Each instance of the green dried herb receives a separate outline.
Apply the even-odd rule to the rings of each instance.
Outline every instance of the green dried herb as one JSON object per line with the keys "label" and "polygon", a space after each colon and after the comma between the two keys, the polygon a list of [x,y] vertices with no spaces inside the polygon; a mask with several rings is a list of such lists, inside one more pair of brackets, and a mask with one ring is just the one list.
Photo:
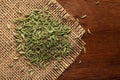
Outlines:
{"label": "green dried herb", "polygon": [[24,55],[26,53],[23,51],[19,51],[20,56],[21,55]]}
{"label": "green dried herb", "polygon": [[23,20],[19,20],[22,21],[17,25],[21,27],[16,27],[16,33],[19,35],[16,39],[17,45],[17,51],[21,54],[25,54],[25,56],[32,64],[36,65],[36,64],[40,66],[45,66],[45,64],[49,63],[49,62],[62,56],[64,56],[68,54],[70,50],[69,46],[68,35],[69,34],[71,30],[67,27],[66,26],[59,23],[55,21],[51,15],[47,12],[46,11],[42,12],[38,10],[36,10],[27,15]]}
{"label": "green dried herb", "polygon": [[61,24],[54,20],[54,19],[48,11],[45,11],[35,10],[33,11],[27,15],[22,19],[20,19],[16,21],[16,26],[17,24],[15,31],[16,29],[15,35],[14,35],[16,40],[17,46],[17,50],[19,54],[24,54],[24,55],[31,64],[36,65],[42,67],[44,67],[48,65],[51,61],[56,60],[60,58],[69,54],[70,50],[70,44],[68,38],[68,36],[71,31],[72,30],[65,25]]}
{"label": "green dried herb", "polygon": [[87,31],[89,34],[92,34],[89,28]]}
{"label": "green dried herb", "polygon": [[54,69],[57,70],[59,68],[55,66]]}
{"label": "green dried herb", "polygon": [[14,57],[14,60],[18,60],[19,57]]}
{"label": "green dried herb", "polygon": [[33,70],[34,69],[29,69],[29,72],[32,72]]}
{"label": "green dried herb", "polygon": [[56,70],[60,69],[59,68],[57,64],[53,69]]}
{"label": "green dried herb", "polygon": [[9,30],[11,29],[10,24],[8,24],[6,25]]}
{"label": "green dried herb", "polygon": [[8,65],[11,69],[13,66],[13,64],[11,63]]}
{"label": "green dried herb", "polygon": [[74,38],[77,39],[81,38],[80,37],[80,35],[78,35]]}
{"label": "green dried herb", "polygon": [[83,62],[80,60],[79,63],[80,64]]}
{"label": "green dried herb", "polygon": [[86,53],[86,49],[87,48],[83,47],[83,52]]}
{"label": "green dried herb", "polygon": [[98,1],[100,0],[96,1],[96,5],[99,5],[100,3],[100,1]]}
{"label": "green dried herb", "polygon": [[83,19],[87,17],[86,13],[85,16],[84,14],[81,18]]}
{"label": "green dried herb", "polygon": [[26,60],[27,60],[29,59],[24,56],[23,58]]}
{"label": "green dried herb", "polygon": [[34,72],[31,71],[30,74],[32,76]]}
{"label": "green dried herb", "polygon": [[24,72],[25,68],[23,68],[25,67],[21,68],[20,72],[22,72],[20,73]]}
{"label": "green dried herb", "polygon": [[33,65],[29,62],[27,62],[27,65],[29,66]]}
{"label": "green dried herb", "polygon": [[16,13],[20,14],[21,16],[23,14],[19,9]]}
{"label": "green dried herb", "polygon": [[33,69],[30,69],[29,72],[30,75],[32,76],[34,72],[33,73]]}
{"label": "green dried herb", "polygon": [[77,21],[80,22],[79,18],[76,18]]}

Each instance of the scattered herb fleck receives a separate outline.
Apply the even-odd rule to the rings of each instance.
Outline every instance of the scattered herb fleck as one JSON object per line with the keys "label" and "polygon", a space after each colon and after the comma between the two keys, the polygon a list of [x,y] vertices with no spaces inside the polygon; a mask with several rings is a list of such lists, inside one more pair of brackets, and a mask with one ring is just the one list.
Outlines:
{"label": "scattered herb fleck", "polygon": [[80,60],[79,63],[80,64],[83,62]]}
{"label": "scattered herb fleck", "polygon": [[74,38],[77,39],[81,38],[80,37],[80,35],[78,35]]}
{"label": "scattered herb fleck", "polygon": [[86,49],[87,48],[83,47],[83,52],[86,53]]}
{"label": "scattered herb fleck", "polygon": [[26,60],[27,60],[29,59],[24,56],[23,58]]}
{"label": "scattered herb fleck", "polygon": [[29,72],[32,77],[33,74],[33,69],[30,69]]}
{"label": "scattered herb fleck", "polygon": [[29,62],[27,62],[27,65],[29,66],[33,65]]}
{"label": "scattered herb fleck", "polygon": [[85,16],[84,14],[81,18],[83,19],[87,17],[86,13]]}
{"label": "scattered herb fleck", "polygon": [[31,77],[32,76],[34,72],[32,70],[30,73]]}
{"label": "scattered herb fleck", "polygon": [[11,29],[10,24],[7,24],[7,28],[10,30]]}
{"label": "scattered herb fleck", "polygon": [[20,10],[16,12],[19,14],[22,15],[23,14]]}
{"label": "scattered herb fleck", "polygon": [[8,65],[11,69],[13,66],[12,62],[11,64]]}
{"label": "scattered herb fleck", "polygon": [[19,57],[14,57],[14,60],[18,60]]}
{"label": "scattered herb fleck", "polygon": [[87,31],[89,34],[92,34],[89,28]]}
{"label": "scattered herb fleck", "polygon": [[75,19],[79,22],[81,21],[77,18]]}
{"label": "scattered herb fleck", "polygon": [[96,5],[99,5],[100,3],[100,1],[98,1],[100,0],[96,1]]}
{"label": "scattered herb fleck", "polygon": [[33,69],[29,69],[29,72],[33,71]]}
{"label": "scattered herb fleck", "polygon": [[52,69],[57,70],[58,70],[58,66],[57,65]]}
{"label": "scattered herb fleck", "polygon": [[23,51],[19,51],[20,56],[21,55],[24,55],[26,53]]}
{"label": "scattered herb fleck", "polygon": [[20,72],[22,72],[20,73],[24,72],[25,68],[23,68],[25,67],[21,68]]}
{"label": "scattered herb fleck", "polygon": [[39,67],[44,67],[48,65],[52,60],[56,60],[60,57],[66,56],[70,51],[70,44],[68,38],[69,34],[71,31],[71,29],[65,25],[61,24],[54,20],[54,19],[48,11],[35,10],[33,11],[27,15],[22,19],[20,19],[15,22],[17,26],[16,27],[15,32],[16,34],[14,35],[16,40],[17,46],[17,50],[19,54],[24,54],[24,56],[28,59],[31,64],[41,66]]}

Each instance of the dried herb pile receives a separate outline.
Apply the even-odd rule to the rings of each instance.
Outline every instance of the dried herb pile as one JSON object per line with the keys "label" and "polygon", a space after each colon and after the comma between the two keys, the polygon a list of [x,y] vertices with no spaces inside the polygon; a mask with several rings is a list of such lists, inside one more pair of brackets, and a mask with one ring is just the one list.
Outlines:
{"label": "dried herb pile", "polygon": [[52,61],[54,60],[58,60],[62,58],[63,56],[67,55],[70,51],[70,44],[68,40],[68,36],[71,31],[66,25],[63,25],[54,20],[54,19],[49,13],[46,9],[46,11],[35,10],[33,11],[27,15],[22,19],[16,21],[16,27],[15,36],[14,34],[17,44],[17,50],[19,54],[24,55],[24,57],[34,65],[37,65],[41,67],[45,67],[47,65]]}

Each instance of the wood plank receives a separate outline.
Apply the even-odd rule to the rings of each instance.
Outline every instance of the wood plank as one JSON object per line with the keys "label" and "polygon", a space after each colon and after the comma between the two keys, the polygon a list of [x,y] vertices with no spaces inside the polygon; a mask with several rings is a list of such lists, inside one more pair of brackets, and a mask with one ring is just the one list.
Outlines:
{"label": "wood plank", "polygon": [[[87,44],[87,53],[82,55],[78,57],[74,63],[65,71],[63,75],[60,76],[58,80],[120,80],[120,35],[119,37],[120,31],[120,0],[100,0],[100,4],[98,5],[95,4],[97,0],[57,0],[69,13],[75,17],[79,18],[81,23],[86,30],[89,28],[91,30],[92,34],[93,35],[89,35],[87,32],[83,37],[83,39]],[[81,19],[82,14],[83,15],[86,14],[87,16],[87,18],[83,19]],[[80,64],[78,63],[80,59],[83,62]]]}

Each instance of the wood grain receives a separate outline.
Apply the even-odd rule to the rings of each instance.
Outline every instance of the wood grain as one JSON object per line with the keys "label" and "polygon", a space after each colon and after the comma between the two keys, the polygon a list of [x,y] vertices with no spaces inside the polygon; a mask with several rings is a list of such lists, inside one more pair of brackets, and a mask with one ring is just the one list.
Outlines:
{"label": "wood grain", "polygon": [[[87,53],[85,54],[83,54],[77,58],[75,62],[60,76],[58,80],[120,80],[120,0],[100,0],[100,4],[98,5],[96,5],[96,1],[98,0],[57,0],[69,13],[75,17],[79,18],[82,26],[87,30],[88,28],[91,30],[92,34],[93,35],[89,35],[87,32],[83,37],[84,40],[87,44]],[[87,18],[83,19],[81,19],[82,14],[83,15],[86,14],[87,16]],[[81,59],[83,63],[79,64],[79,62]]]}

